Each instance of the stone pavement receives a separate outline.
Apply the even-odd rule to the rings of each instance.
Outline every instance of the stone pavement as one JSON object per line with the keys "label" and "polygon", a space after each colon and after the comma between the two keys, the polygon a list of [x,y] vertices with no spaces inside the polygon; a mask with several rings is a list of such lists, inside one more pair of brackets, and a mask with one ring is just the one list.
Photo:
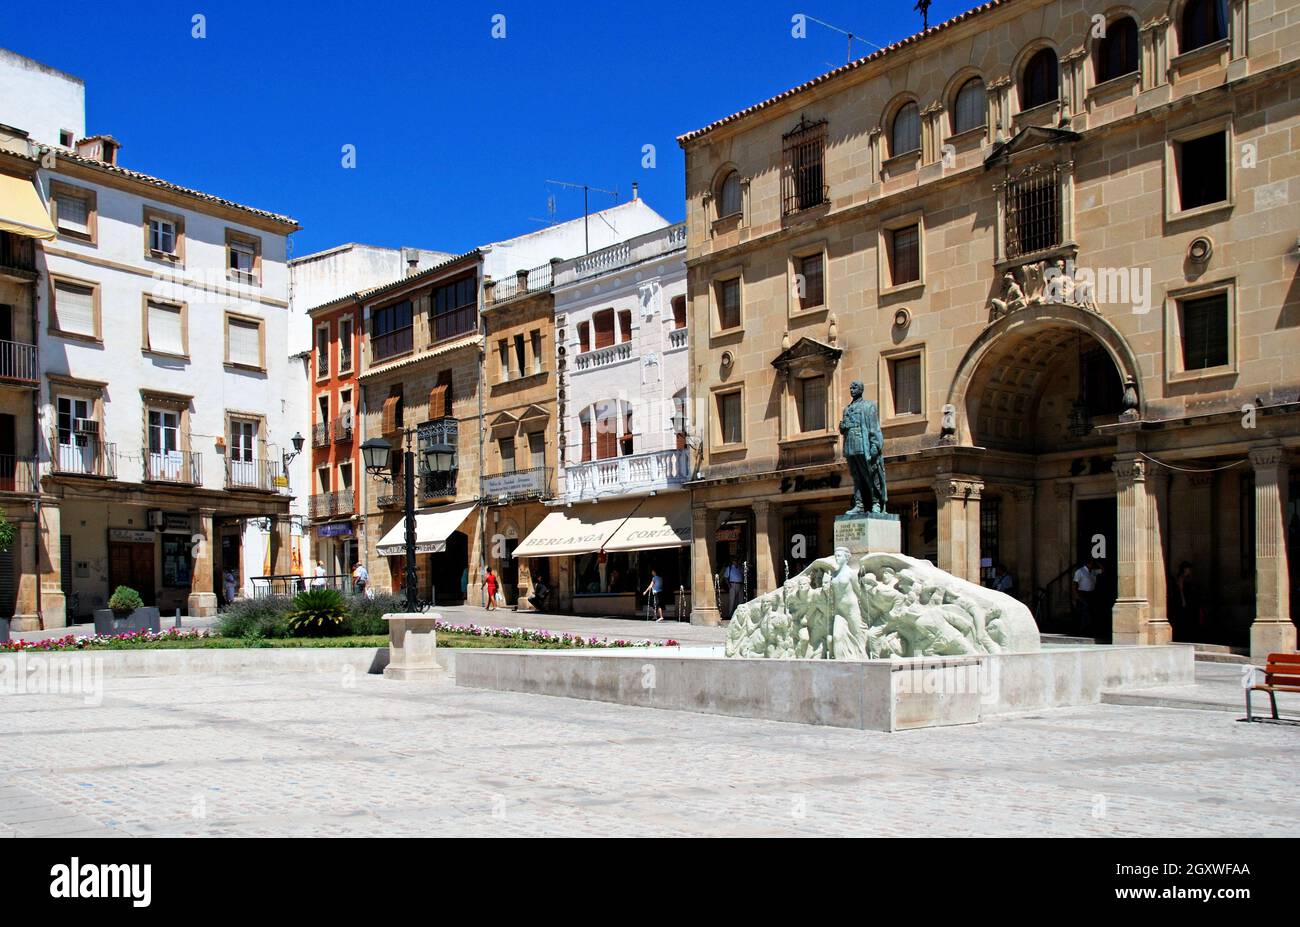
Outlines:
{"label": "stone pavement", "polygon": [[884,734],[680,713],[511,693],[458,689],[448,680],[425,686],[348,673],[107,679],[101,705],[62,693],[0,695],[0,835],[745,835],[1291,835],[1300,816],[1300,728],[1239,723],[1228,712],[1103,705],[963,727]]}

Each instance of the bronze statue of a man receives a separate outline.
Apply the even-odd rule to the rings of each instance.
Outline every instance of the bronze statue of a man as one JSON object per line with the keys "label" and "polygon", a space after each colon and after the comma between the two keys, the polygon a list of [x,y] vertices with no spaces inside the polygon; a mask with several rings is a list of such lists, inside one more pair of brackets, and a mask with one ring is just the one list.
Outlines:
{"label": "bronze statue of a man", "polygon": [[883,439],[876,403],[863,399],[863,382],[854,380],[850,385],[851,401],[845,409],[839,427],[844,439],[843,453],[854,483],[853,507],[845,514],[855,515],[867,512],[884,512],[887,496],[883,457]]}

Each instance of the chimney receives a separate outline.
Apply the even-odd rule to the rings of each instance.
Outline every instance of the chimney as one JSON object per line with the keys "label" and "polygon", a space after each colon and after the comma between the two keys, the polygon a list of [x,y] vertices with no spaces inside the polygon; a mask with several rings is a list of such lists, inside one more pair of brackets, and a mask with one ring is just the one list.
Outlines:
{"label": "chimney", "polygon": [[403,250],[407,267],[405,275],[410,276],[416,274],[419,268],[420,258],[418,250],[413,248],[407,248]]}
{"label": "chimney", "polygon": [[639,184],[635,180],[632,184],[632,201],[637,201],[639,197]]}
{"label": "chimney", "polygon": [[102,162],[111,165],[117,165],[117,155],[121,145],[116,139],[108,135],[98,135],[80,140],[76,144],[76,153],[81,157]]}

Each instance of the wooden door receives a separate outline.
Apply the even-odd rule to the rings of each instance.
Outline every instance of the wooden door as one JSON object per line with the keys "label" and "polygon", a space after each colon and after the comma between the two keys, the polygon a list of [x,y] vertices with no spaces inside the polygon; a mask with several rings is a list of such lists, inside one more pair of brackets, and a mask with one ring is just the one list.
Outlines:
{"label": "wooden door", "polygon": [[122,542],[117,541],[109,544],[110,587],[109,591],[110,595],[120,585],[128,586],[138,592],[145,604],[151,606],[156,604],[156,597],[154,565],[154,545],[150,543]]}

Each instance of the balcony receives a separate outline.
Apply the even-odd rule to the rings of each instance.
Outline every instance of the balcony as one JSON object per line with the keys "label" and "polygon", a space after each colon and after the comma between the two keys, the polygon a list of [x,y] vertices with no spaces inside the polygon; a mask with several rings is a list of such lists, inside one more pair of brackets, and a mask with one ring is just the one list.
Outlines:
{"label": "balcony", "polygon": [[233,490],[249,490],[269,492],[276,491],[288,484],[283,475],[283,466],[280,460],[263,459],[259,460],[232,460],[227,457],[225,469],[225,488]]}
{"label": "balcony", "polygon": [[201,467],[201,454],[193,452],[180,450],[163,451],[151,450],[147,447],[142,450],[143,470],[143,481],[148,482],[161,482],[185,485],[198,485],[202,484]]}
{"label": "balcony", "polygon": [[671,330],[669,334],[669,350],[674,350],[686,347],[688,342],[688,329],[685,327]]}
{"label": "balcony", "polygon": [[117,453],[115,444],[101,441],[97,435],[57,430],[50,438],[51,456],[51,472],[60,475],[90,476],[116,478]]}
{"label": "balcony", "polygon": [[375,363],[410,352],[413,347],[413,328],[409,326],[380,336],[371,336],[371,357]]}
{"label": "balcony", "polygon": [[7,232],[0,232],[0,275],[7,276],[18,280],[29,281],[35,279],[36,272],[34,239]]}
{"label": "balcony", "polygon": [[841,458],[839,452],[839,435],[832,433],[800,438],[787,438],[780,443],[778,458],[778,469],[783,470],[839,463]]}
{"label": "balcony", "polygon": [[419,492],[421,499],[434,499],[455,496],[457,483],[457,471],[453,470],[449,472],[425,472],[420,475]]}
{"label": "balcony", "polygon": [[312,444],[313,448],[327,447],[330,443],[330,426],[328,422],[322,422],[313,426],[312,433]]}
{"label": "balcony", "polygon": [[485,304],[495,305],[532,293],[540,292],[550,288],[553,280],[553,266],[549,263],[527,270],[516,271],[514,277],[496,281],[485,281]]}
{"label": "balcony", "polygon": [[575,464],[566,468],[566,497],[574,501],[593,499],[609,495],[634,494],[678,488],[690,476],[689,451],[682,449],[671,449]]}
{"label": "balcony", "polygon": [[631,359],[633,354],[631,341],[611,345],[579,354],[575,363],[577,370],[581,371],[603,367]]}
{"label": "balcony", "polygon": [[347,489],[335,492],[313,494],[309,499],[309,518],[320,519],[335,516],[349,516],[355,514],[355,499],[354,490]]}
{"label": "balcony", "polygon": [[507,498],[513,500],[520,500],[530,498],[547,498],[551,497],[552,473],[553,467],[535,467],[484,477],[482,481],[482,495],[496,499]]}
{"label": "balcony", "polygon": [[39,479],[38,462],[35,457],[24,457],[12,455],[0,455],[0,493],[39,493]]}
{"label": "balcony", "polygon": [[353,417],[350,411],[343,415],[336,417],[333,421],[331,427],[334,443],[343,443],[351,441],[353,437]]}
{"label": "balcony", "polygon": [[0,381],[35,387],[39,385],[39,372],[37,364],[37,348],[33,345],[14,341],[0,340]]}

